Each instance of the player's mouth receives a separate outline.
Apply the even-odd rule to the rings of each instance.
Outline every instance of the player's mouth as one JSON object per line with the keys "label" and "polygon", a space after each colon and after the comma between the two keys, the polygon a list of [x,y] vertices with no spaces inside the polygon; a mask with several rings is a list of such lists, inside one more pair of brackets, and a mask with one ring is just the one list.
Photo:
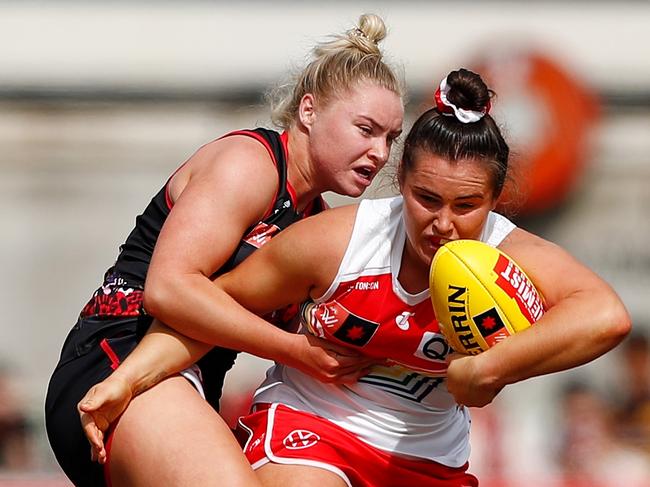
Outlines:
{"label": "player's mouth", "polygon": [[367,187],[371,184],[376,172],[373,168],[369,167],[359,167],[353,169],[357,176],[357,180],[361,182],[361,184]]}
{"label": "player's mouth", "polygon": [[452,241],[453,239],[446,238],[438,236],[433,236],[428,238],[428,241],[431,248],[434,252],[434,253],[441,247],[447,243]]}

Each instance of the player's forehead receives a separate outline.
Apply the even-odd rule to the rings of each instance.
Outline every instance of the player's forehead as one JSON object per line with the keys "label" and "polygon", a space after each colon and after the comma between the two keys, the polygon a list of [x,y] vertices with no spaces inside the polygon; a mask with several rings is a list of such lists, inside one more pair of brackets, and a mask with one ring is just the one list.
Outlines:
{"label": "player's forehead", "polygon": [[412,164],[405,174],[405,182],[414,188],[436,195],[452,198],[486,197],[493,193],[491,172],[488,166],[480,161],[469,159],[464,159],[452,161],[442,156],[422,150],[417,151]]}
{"label": "player's forehead", "polygon": [[404,111],[402,100],[399,94],[370,80],[354,81],[350,86],[342,88],[327,102],[329,109],[337,110],[353,117],[363,117],[390,131],[401,131]]}

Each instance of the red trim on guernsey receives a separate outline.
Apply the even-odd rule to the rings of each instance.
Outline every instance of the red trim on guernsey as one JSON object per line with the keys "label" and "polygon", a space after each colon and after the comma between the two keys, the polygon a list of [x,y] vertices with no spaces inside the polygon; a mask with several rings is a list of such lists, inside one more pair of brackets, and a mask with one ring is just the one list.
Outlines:
{"label": "red trim on guernsey", "polygon": [[288,132],[285,131],[280,134],[280,138],[284,152],[285,157],[286,171],[286,187],[293,204],[294,209],[297,211],[298,203],[296,192],[289,180],[289,165],[288,142]]}
{"label": "red trim on guernsey", "polygon": [[322,196],[318,196],[318,197],[310,201],[303,211],[302,216],[303,218],[314,214],[314,208],[316,204],[317,201],[320,201],[321,207],[324,210],[329,208],[329,206]]}
{"label": "red trim on guernsey", "polygon": [[285,156],[287,176],[286,181],[286,187],[294,207],[297,212],[298,202],[296,192],[295,190],[289,181],[288,170],[289,165],[288,144],[288,132],[284,131],[280,136],[280,138],[283,148]]}
{"label": "red trim on guernsey", "polygon": [[[171,181],[171,176],[170,178],[166,184],[165,193],[165,198],[166,204],[168,209],[171,210],[173,206],[173,202],[169,193],[169,181]],[[181,168],[179,166],[179,168],[177,170]],[[174,175],[176,172],[175,170]]]}
{"label": "red trim on guernsey", "polygon": [[[274,153],[270,145],[267,140],[256,132],[240,130],[241,131],[235,131],[227,134],[222,137],[226,137],[234,135],[242,135],[251,137],[257,140],[264,145],[268,152],[275,166],[277,167],[277,161]],[[278,194],[280,190],[279,186],[278,186],[271,201],[271,204],[269,208],[260,220],[264,220],[272,214]],[[283,132],[281,135],[282,144],[285,152],[285,161],[287,155],[286,144],[286,140],[282,140],[282,136],[287,132]]]}
{"label": "red trim on guernsey", "polygon": [[165,184],[165,199],[167,206],[170,211],[173,206],[173,202],[169,193],[169,184],[171,180],[175,175],[182,167],[189,162],[189,159],[182,164],[177,168],[174,171],[168,179],[166,183]]}
{"label": "red trim on guernsey", "polygon": [[110,346],[106,338],[105,338],[100,342],[100,346],[109,358],[111,362],[111,367],[114,371],[118,367],[120,363],[120,359],[114,351]]}
{"label": "red trim on guernsey", "polygon": [[[214,140],[219,140],[230,136],[239,135],[247,136],[255,139],[264,145],[270,155],[275,166],[277,167],[277,161],[272,149],[267,140],[256,132],[244,130],[237,130],[224,135]],[[165,192],[165,198],[167,206],[170,211],[173,206],[173,202],[169,194],[169,184],[172,178],[188,161],[186,161],[174,171],[166,183]],[[285,155],[285,160],[288,160],[288,135],[286,131],[280,135],[280,137]],[[272,200],[271,206],[267,211],[262,218],[262,220],[266,218],[272,214],[273,208],[279,191],[278,187]],[[295,208],[296,200],[292,187],[289,192],[290,192]],[[287,183],[289,187],[291,186]]]}

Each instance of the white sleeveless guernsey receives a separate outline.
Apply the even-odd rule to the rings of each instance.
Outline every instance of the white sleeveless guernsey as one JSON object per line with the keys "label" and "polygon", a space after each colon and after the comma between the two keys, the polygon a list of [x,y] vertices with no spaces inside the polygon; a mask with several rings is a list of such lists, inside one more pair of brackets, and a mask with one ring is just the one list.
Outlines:
{"label": "white sleeveless guernsey", "polygon": [[[277,402],[324,417],[379,449],[413,458],[429,459],[451,467],[463,466],[469,458],[469,413],[467,408],[458,406],[445,387],[446,356],[451,350],[441,334],[433,312],[428,289],[415,295],[407,293],[397,280],[406,237],[402,216],[402,197],[361,201],[350,241],[335,278],[325,294],[303,309],[306,325],[301,332],[311,332],[321,337],[358,350],[367,355],[390,359],[390,365],[377,367],[353,385],[336,385],[322,383],[299,371],[279,364],[268,370],[266,379],[255,394],[254,403],[270,403]],[[516,226],[502,215],[491,212],[479,240],[496,247]]]}

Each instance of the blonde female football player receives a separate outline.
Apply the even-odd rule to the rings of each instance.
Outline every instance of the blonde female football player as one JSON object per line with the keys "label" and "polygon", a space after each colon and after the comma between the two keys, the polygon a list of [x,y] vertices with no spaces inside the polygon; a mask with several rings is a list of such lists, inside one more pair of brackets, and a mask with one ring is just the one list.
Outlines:
{"label": "blonde female football player", "polygon": [[[356,382],[345,384],[319,382],[298,366],[277,364],[257,391],[253,413],[240,420],[245,453],[265,486],[383,487],[408,485],[450,487],[479,485],[475,477],[468,472],[470,408],[488,405],[505,386],[586,363],[613,348],[630,331],[630,319],[618,296],[604,281],[557,246],[519,228],[493,211],[507,175],[509,149],[489,111],[491,93],[478,75],[463,69],[448,74],[435,95],[436,105],[417,120],[407,136],[398,176],[401,195],[334,209],[297,223],[237,268],[214,282],[222,315],[213,328],[255,329],[266,325],[260,314],[291,302],[303,302],[304,332],[388,362],[377,366]],[[457,239],[476,239],[503,250],[522,266],[546,299],[547,311],[536,324],[476,356],[453,355],[439,329],[430,301],[429,268],[436,251],[445,243]],[[115,374],[89,393],[82,403],[89,439],[99,449],[102,440],[91,417],[101,414],[115,415],[139,384],[144,371],[160,371],[187,366],[200,355],[200,345],[160,329]],[[176,339],[192,348],[191,353],[178,353],[163,344]],[[277,329],[268,346],[286,343],[286,333]]]}
{"label": "blonde female football player", "polygon": [[[102,485],[108,473],[114,485],[164,485],[168,486],[227,485],[255,485],[256,479],[229,428],[216,412],[225,374],[233,365],[238,349],[290,364],[322,379],[335,380],[355,375],[368,361],[354,352],[333,356],[334,350],[346,350],[316,338],[286,333],[287,339],[279,344],[274,342],[274,327],[247,328],[234,321],[221,331],[211,325],[221,320],[222,310],[211,278],[234,267],[290,224],[323,209],[322,192],[329,191],[359,197],[388,159],[393,140],[400,134],[403,116],[402,83],[384,59],[378,44],[387,34],[382,18],[370,14],[361,16],[358,27],[316,46],[310,64],[301,72],[294,89],[277,108],[275,116],[284,133],[263,129],[235,131],[202,147],[174,173],[136,222],[104,282],[84,309],[65,342],[59,363],[49,383],[46,405],[47,432],[53,450],[63,470],[76,485]],[[153,315],[191,337],[218,345],[198,363],[208,401],[204,401],[186,379],[175,376],[151,388],[159,378],[158,373],[139,386],[139,392],[148,389],[129,405],[113,432],[110,463],[103,452],[97,457],[106,467],[91,461],[76,407],[89,388],[109,375],[133,349],[152,323]],[[190,379],[198,374],[187,372]]]}

